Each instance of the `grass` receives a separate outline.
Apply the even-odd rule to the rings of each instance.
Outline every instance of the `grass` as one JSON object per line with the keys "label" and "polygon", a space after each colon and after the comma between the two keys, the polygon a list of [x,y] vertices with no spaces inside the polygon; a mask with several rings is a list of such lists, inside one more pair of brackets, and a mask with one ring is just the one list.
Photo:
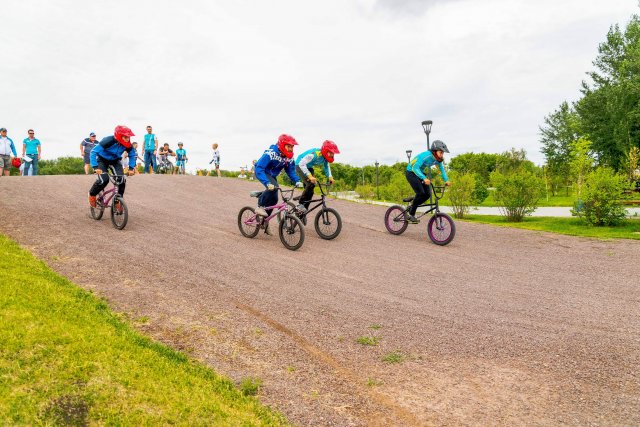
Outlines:
{"label": "grass", "polygon": [[521,222],[509,222],[505,220],[503,216],[491,215],[466,215],[463,221],[482,223],[515,228],[544,231],[575,236],[591,237],[605,239],[623,238],[628,239],[640,240],[640,219],[631,219],[618,226],[591,226],[576,218],[544,217],[527,217]]}
{"label": "grass", "polygon": [[376,346],[379,344],[380,338],[375,336],[362,336],[358,338],[357,338],[356,342],[362,345],[367,346]]}
{"label": "grass", "polygon": [[406,355],[403,353],[399,351],[394,351],[389,353],[382,358],[382,362],[383,361],[390,364],[399,363],[400,363],[406,360]]}
{"label": "grass", "polygon": [[154,342],[134,330],[102,301],[53,272],[16,244],[0,234],[0,310],[2,317],[0,324],[0,425],[106,424],[111,425],[285,425],[286,421],[282,416],[261,405],[256,399],[237,389],[231,381],[220,376],[208,368],[165,346]]}

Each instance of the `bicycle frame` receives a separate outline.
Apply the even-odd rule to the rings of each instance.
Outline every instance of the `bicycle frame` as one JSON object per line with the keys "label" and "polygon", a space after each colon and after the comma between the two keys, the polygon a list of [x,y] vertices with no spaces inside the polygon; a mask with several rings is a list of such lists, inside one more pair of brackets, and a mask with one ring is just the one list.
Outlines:
{"label": "bicycle frame", "polygon": [[[438,214],[440,212],[439,207],[439,200],[443,197],[446,187],[447,186],[435,186],[431,182],[431,193],[429,203],[424,203],[418,206],[418,209],[422,207],[431,207],[429,209],[416,217],[416,218],[420,218],[434,211]],[[393,220],[398,220],[402,216],[409,210],[412,204],[410,202],[406,207],[404,211]],[[439,190],[440,195],[436,194]],[[435,197],[435,202],[433,201]]]}
{"label": "bicycle frame", "polygon": [[[321,193],[320,198],[316,199],[312,199],[308,201],[309,204],[316,203],[311,209],[311,207],[304,212],[304,215],[308,215],[313,211],[322,206],[323,208],[326,207],[326,198],[329,192],[330,185],[329,183],[325,184],[319,183],[315,184],[319,187]],[[323,188],[324,186],[326,189],[326,194]]]}
{"label": "bicycle frame", "polygon": [[110,206],[110,203],[115,196],[117,190],[117,186],[121,183],[117,179],[122,178],[123,182],[127,177],[124,175],[116,175],[115,170],[113,166],[109,166],[108,172],[109,179],[112,185],[111,187],[102,191],[98,196],[102,201],[103,206],[106,207]]}
{"label": "bicycle frame", "polygon": [[[255,214],[245,221],[245,225],[260,225],[269,222],[273,217],[277,216],[279,212],[287,211],[288,206],[287,202],[290,200],[294,190],[293,188],[289,190],[283,190],[279,187],[277,187],[278,192],[282,195],[283,201],[272,206],[265,207],[265,211],[271,209],[273,210],[269,216],[263,219],[259,222]],[[285,192],[291,194],[289,197],[285,196]]]}

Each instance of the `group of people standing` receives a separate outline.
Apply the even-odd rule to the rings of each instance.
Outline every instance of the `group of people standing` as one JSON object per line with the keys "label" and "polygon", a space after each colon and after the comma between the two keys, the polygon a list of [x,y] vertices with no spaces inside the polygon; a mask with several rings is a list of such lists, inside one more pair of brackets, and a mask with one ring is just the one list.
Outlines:
{"label": "group of people standing", "polygon": [[0,130],[0,176],[4,175],[9,177],[12,166],[20,169],[22,176],[34,176],[38,174],[38,163],[41,156],[41,142],[35,137],[35,133],[33,129],[29,129],[27,133],[29,135],[23,140],[22,149],[22,156],[18,157],[16,148],[12,139],[7,136],[7,129],[3,127]]}
{"label": "group of people standing", "polygon": [[[151,126],[147,126],[142,153],[138,153],[138,142],[132,142],[131,145],[135,153],[134,155],[127,151],[122,152],[122,165],[125,166],[129,161],[129,156],[135,155],[135,163],[137,167],[138,161],[144,164],[143,173],[158,173],[160,165],[166,170],[170,165],[170,169],[173,174],[184,172],[188,159],[186,151],[182,142],[178,142],[178,149],[174,151],[170,148],[168,142],[159,147],[157,136],[154,134]],[[91,132],[88,138],[85,138],[80,145],[81,154],[84,160],[84,169],[86,174],[90,173],[91,164],[90,157],[91,152],[98,143],[95,133]],[[170,157],[175,157],[175,165],[170,161]],[[134,167],[134,173],[138,172]]]}

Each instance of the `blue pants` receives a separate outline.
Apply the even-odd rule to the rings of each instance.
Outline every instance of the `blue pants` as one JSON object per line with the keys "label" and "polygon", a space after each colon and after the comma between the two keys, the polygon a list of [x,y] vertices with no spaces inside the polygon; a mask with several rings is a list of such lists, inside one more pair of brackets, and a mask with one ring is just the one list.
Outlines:
{"label": "blue pants", "polygon": [[38,173],[38,155],[36,154],[27,154],[28,157],[32,158],[32,162],[24,162],[23,175],[24,176],[33,175],[31,176],[36,176]]}
{"label": "blue pants", "polygon": [[145,150],[144,155],[144,160],[145,164],[144,169],[144,173],[149,173],[149,167],[152,166],[154,171],[156,171],[157,164],[156,163],[156,157],[153,151],[154,150]]}
{"label": "blue pants", "polygon": [[[277,189],[278,185],[276,178],[270,175],[266,175],[270,181],[276,188],[273,190],[265,190],[261,195],[258,201],[258,205],[262,207],[267,207],[272,206],[278,203],[278,193]],[[267,209],[266,212],[270,215],[273,209]]]}

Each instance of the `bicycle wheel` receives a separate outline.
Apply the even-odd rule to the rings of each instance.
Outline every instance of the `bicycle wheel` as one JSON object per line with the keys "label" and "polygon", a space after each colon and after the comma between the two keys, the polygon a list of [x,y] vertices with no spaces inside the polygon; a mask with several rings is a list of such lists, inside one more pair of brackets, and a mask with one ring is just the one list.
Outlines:
{"label": "bicycle wheel", "polygon": [[455,224],[452,218],[447,214],[438,212],[431,217],[428,222],[427,229],[429,237],[434,244],[445,246],[453,240],[456,231]]}
{"label": "bicycle wheel", "polygon": [[327,240],[331,240],[335,238],[340,234],[342,226],[342,221],[338,212],[332,208],[322,208],[317,214],[315,218],[315,227],[316,231],[321,238]]}
{"label": "bicycle wheel", "polygon": [[113,226],[117,229],[122,230],[126,226],[128,219],[128,209],[126,205],[122,196],[116,195],[113,200],[111,207],[111,219]]}
{"label": "bicycle wheel", "polygon": [[96,208],[90,207],[90,211],[91,217],[95,220],[99,220],[102,218],[105,209],[101,193],[97,198],[96,203]]}
{"label": "bicycle wheel", "polygon": [[406,218],[406,211],[405,207],[398,205],[394,205],[387,210],[385,214],[385,226],[388,232],[395,235],[399,235],[403,233],[408,226],[408,222]]}
{"label": "bicycle wheel", "polygon": [[255,212],[254,208],[250,207],[245,207],[240,210],[238,217],[238,226],[242,235],[248,238],[254,238],[258,234],[260,229],[259,224],[254,220],[248,221],[255,217]]}
{"label": "bicycle wheel", "polygon": [[282,243],[288,250],[296,250],[300,248],[304,242],[305,235],[304,226],[298,217],[287,212],[285,212],[283,219],[279,225],[279,235]]}

